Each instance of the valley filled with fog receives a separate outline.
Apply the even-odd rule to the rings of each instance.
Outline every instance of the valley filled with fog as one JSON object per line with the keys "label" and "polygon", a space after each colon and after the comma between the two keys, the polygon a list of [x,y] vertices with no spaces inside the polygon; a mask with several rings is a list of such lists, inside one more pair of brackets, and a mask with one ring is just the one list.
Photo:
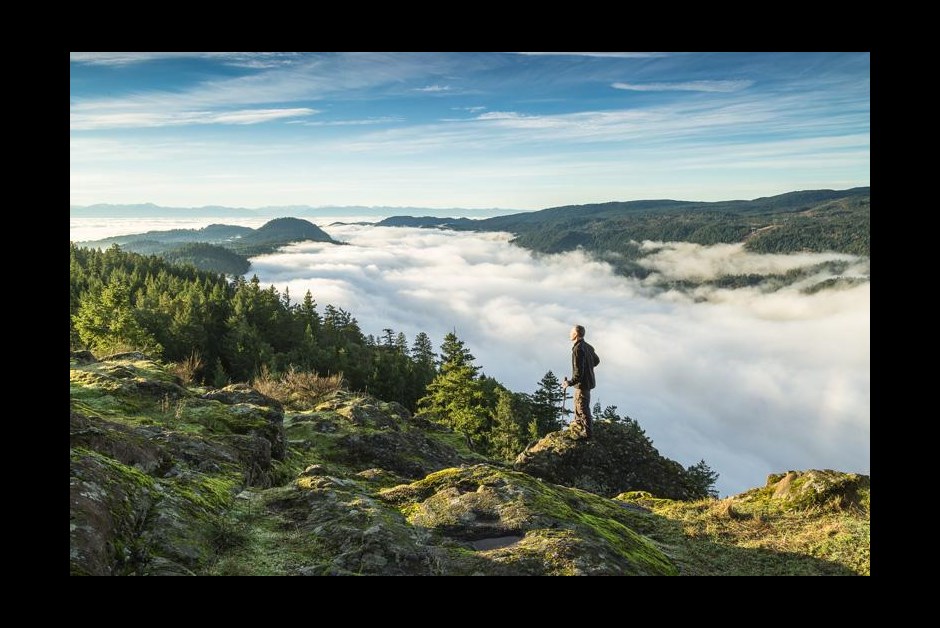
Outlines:
{"label": "valley filled with fog", "polygon": [[[332,224],[317,220],[322,229],[348,246],[304,242],[252,260],[251,274],[299,299],[310,289],[321,310],[329,303],[355,315],[364,333],[379,336],[385,327],[406,333],[409,343],[417,332],[426,331],[437,348],[446,333],[455,330],[487,373],[517,392],[533,392],[546,371],[570,375],[569,327],[580,322],[601,358],[593,399],[639,421],[661,452],[687,466],[702,458],[721,475],[716,487],[724,495],[762,484],[766,474],[790,469],[827,468],[870,473],[870,281],[814,292],[805,289],[828,278],[823,262],[840,261],[840,277],[869,277],[869,259],[840,254],[761,255],[745,252],[742,245],[701,246],[687,243],[648,243],[656,251],[643,261],[653,273],[644,280],[620,276],[608,265],[579,252],[542,256],[509,244],[512,235]],[[111,221],[99,219],[71,220],[70,239],[86,240],[156,229],[197,228],[214,222],[259,227],[266,218]],[[706,283],[692,290],[668,290],[669,281],[706,281],[725,274],[771,274],[818,267],[802,281],[768,293],[758,286],[729,289]]]}

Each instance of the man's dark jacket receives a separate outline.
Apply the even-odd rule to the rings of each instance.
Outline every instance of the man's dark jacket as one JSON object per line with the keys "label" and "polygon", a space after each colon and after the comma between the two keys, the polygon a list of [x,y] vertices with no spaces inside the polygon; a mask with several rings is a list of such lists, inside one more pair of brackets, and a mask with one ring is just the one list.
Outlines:
{"label": "man's dark jacket", "polygon": [[582,339],[578,339],[572,346],[572,377],[569,381],[569,385],[578,387],[583,390],[589,390],[595,387],[594,367],[601,363],[595,352],[593,347]]}

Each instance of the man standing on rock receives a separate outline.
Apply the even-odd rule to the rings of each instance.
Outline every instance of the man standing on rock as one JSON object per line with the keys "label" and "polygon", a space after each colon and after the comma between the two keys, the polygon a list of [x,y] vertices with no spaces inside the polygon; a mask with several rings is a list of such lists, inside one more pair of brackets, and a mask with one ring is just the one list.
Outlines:
{"label": "man standing on rock", "polygon": [[592,435],[592,419],[590,409],[590,392],[595,386],[594,367],[598,365],[600,361],[593,347],[584,340],[585,328],[580,325],[576,325],[571,329],[570,338],[573,342],[572,349],[572,375],[570,379],[565,377],[562,384],[565,391],[569,385],[575,387],[574,398],[575,418],[570,427],[572,436],[577,439],[590,439]]}

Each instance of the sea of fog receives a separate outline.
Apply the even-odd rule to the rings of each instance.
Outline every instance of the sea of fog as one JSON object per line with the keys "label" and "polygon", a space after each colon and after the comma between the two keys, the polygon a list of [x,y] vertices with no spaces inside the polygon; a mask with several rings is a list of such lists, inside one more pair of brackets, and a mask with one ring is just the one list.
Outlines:
{"label": "sea of fog", "polygon": [[[541,257],[509,244],[510,234],[473,234],[432,230],[330,224],[325,220],[319,224],[348,247],[304,242],[252,260],[251,273],[298,298],[311,289],[321,309],[329,302],[353,313],[364,332],[378,335],[388,326],[409,336],[425,330],[437,346],[448,331],[457,331],[486,373],[515,391],[532,392],[549,368],[560,376],[570,372],[570,325],[583,324],[601,359],[593,399],[639,421],[661,453],[688,465],[703,459],[720,474],[718,489],[726,496],[763,483],[767,474],[791,469],[824,468],[870,473],[870,283],[806,295],[798,285],[766,294],[755,288],[732,289],[702,288],[690,293],[663,291],[644,282],[615,275],[607,264],[591,260],[580,252]],[[736,245],[704,246],[666,242],[647,260],[651,269],[665,279],[707,279],[723,273],[780,273],[834,259],[850,262],[843,275],[870,276],[868,261],[842,255],[818,254],[757,256]],[[194,228],[221,222],[259,227],[266,219],[131,220],[72,219],[70,237],[72,241],[177,227]]]}

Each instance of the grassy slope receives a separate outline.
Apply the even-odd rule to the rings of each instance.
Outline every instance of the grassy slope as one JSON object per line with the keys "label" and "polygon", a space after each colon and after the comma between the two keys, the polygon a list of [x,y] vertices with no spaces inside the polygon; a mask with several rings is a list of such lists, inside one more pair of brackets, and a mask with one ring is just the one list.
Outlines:
{"label": "grassy slope", "polygon": [[[618,496],[619,500],[651,509],[642,532],[669,548],[666,552],[686,575],[870,575],[870,482],[867,476],[826,471],[811,471],[770,477],[766,486],[723,500],[703,500],[690,502],[656,499],[646,493],[629,493]],[[801,498],[798,490],[815,481],[816,485]]]}

